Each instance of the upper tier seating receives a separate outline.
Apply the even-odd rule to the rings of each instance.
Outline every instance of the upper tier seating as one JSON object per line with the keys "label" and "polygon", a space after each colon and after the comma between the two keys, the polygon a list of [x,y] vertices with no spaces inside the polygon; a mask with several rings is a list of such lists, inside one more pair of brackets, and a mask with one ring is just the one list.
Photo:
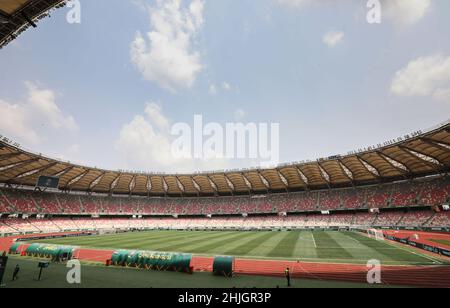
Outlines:
{"label": "upper tier seating", "polygon": [[411,185],[411,183],[405,183],[401,184],[397,184],[393,185],[393,189],[391,199],[391,206],[399,207],[403,207],[417,204],[417,200],[419,193],[416,187],[421,187],[421,185]]}
{"label": "upper tier seating", "polygon": [[15,212],[28,214],[37,213],[41,211],[37,206],[32,197],[32,193],[29,191],[3,190],[2,192],[4,196],[14,208]]}
{"label": "upper tier seating", "polygon": [[40,213],[46,213],[48,214],[53,213],[58,213],[62,212],[55,194],[34,192],[32,196],[36,204],[40,209]]}
{"label": "upper tier seating", "polygon": [[389,202],[392,190],[392,186],[390,185],[388,186],[384,186],[371,188],[366,190],[366,192],[367,204],[368,208],[383,208],[387,207],[388,203]]}
{"label": "upper tier seating", "polygon": [[56,195],[56,199],[58,200],[60,207],[63,213],[68,214],[73,214],[82,213],[82,206],[80,198],[78,195],[57,194],[59,195]]}
{"label": "upper tier seating", "polygon": [[154,198],[114,196],[103,196],[78,194],[34,192],[29,190],[17,190],[6,188],[0,188],[0,213],[49,214],[105,214],[118,215],[123,214],[132,215],[136,214],[151,215],[183,215],[246,214],[295,213],[301,213],[314,212],[326,210],[388,208],[399,208],[417,206],[434,206],[441,205],[449,201],[450,189],[450,179],[433,179],[431,180],[407,182],[368,187],[317,191],[300,192],[285,194],[271,194],[261,197],[236,196],[232,197],[184,198]]}
{"label": "upper tier seating", "polygon": [[365,202],[365,191],[363,190],[351,189],[346,189],[348,190],[343,190],[341,196],[343,204],[344,209],[356,209],[361,208],[364,206]]}
{"label": "upper tier seating", "polygon": [[450,185],[447,181],[437,180],[433,180],[423,184],[419,200],[419,204],[431,206],[441,205],[447,201],[450,195]]}

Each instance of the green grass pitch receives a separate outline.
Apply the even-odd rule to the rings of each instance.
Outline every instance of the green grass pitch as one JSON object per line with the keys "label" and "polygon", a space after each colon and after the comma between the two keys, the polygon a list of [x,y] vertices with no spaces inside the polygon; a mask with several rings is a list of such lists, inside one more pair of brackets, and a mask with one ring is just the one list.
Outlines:
{"label": "green grass pitch", "polygon": [[220,255],[230,255],[238,257],[268,259],[298,260],[304,261],[366,264],[368,260],[376,259],[387,265],[407,265],[418,264],[422,265],[437,264],[442,264],[442,261],[409,247],[384,241],[378,241],[355,232],[319,231],[295,231],[277,232],[265,231],[257,232],[229,231],[147,231],[119,234],[45,240],[39,240],[38,243],[49,243],[78,246],[87,248],[145,250],[167,252],[183,252],[209,256]]}

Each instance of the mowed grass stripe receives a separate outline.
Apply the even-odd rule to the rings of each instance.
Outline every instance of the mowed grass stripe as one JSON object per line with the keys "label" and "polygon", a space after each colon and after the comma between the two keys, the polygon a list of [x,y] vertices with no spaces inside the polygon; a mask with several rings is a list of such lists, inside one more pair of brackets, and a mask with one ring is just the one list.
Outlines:
{"label": "mowed grass stripe", "polygon": [[92,245],[96,245],[93,247],[100,247],[97,245],[101,245],[101,247],[120,248],[126,248],[135,247],[137,243],[143,243],[151,241],[169,240],[178,238],[182,235],[177,233],[169,234],[164,234],[157,236],[152,236],[152,233],[147,233],[135,237],[131,236],[129,237],[125,237],[117,236],[119,237],[111,238],[106,240],[100,236],[92,239],[90,243]]}
{"label": "mowed grass stripe", "polygon": [[162,247],[172,244],[179,243],[186,243],[186,239],[192,240],[198,238],[203,238],[216,235],[217,233],[206,234],[204,233],[198,233],[194,235],[181,233],[176,236],[159,238],[155,240],[151,239],[146,240],[142,240],[138,242],[120,243],[116,244],[122,248],[133,249],[157,250]]}
{"label": "mowed grass stripe", "polygon": [[234,248],[225,252],[225,254],[235,256],[243,256],[248,255],[251,251],[255,249],[264,243],[269,240],[277,234],[276,232],[262,232],[261,234],[257,234],[255,238],[252,238],[246,241]]}
{"label": "mowed grass stripe", "polygon": [[284,237],[267,255],[267,256],[272,257],[285,257],[289,258],[293,256],[294,251],[299,235],[300,237],[300,232],[298,231],[291,231],[289,232],[284,232],[286,233]]}
{"label": "mowed grass stripe", "polygon": [[222,253],[226,251],[230,242],[238,242],[246,238],[250,237],[251,235],[255,233],[249,232],[242,232],[244,233],[239,233],[233,236],[217,240],[195,248],[194,252],[203,253],[215,252],[216,253]]}
{"label": "mowed grass stripe", "polygon": [[192,234],[180,233],[176,236],[159,238],[155,240],[151,239],[127,243],[119,242],[115,245],[120,248],[129,249],[156,250],[160,250],[161,246],[162,247],[174,244],[186,243],[187,238],[189,240],[194,240],[198,238],[207,238],[211,236],[217,236],[217,233],[207,233],[209,234],[201,233],[197,233],[194,235]]}
{"label": "mowed grass stripe", "polygon": [[62,239],[52,239],[41,241],[37,241],[45,243],[49,242],[53,243],[64,244],[76,242],[78,244],[76,245],[89,246],[92,244],[97,244],[97,246],[100,242],[102,246],[108,247],[109,243],[114,243],[119,241],[124,243],[128,238],[130,242],[132,241],[137,241],[145,239],[154,238],[156,239],[161,238],[169,238],[179,236],[179,234],[174,231],[163,231],[163,233],[152,232],[134,233],[127,233],[111,235],[92,236],[86,237],[73,237]]}
{"label": "mowed grass stripe", "polygon": [[[152,232],[136,233],[124,234],[112,236],[95,236],[88,239],[74,238],[68,238],[63,241],[57,239],[45,241],[47,242],[57,244],[72,244],[76,246],[80,246],[98,248],[134,249],[143,249],[152,245],[176,241],[180,240],[183,236],[187,236],[187,232],[169,231],[161,231],[164,233]],[[200,233],[195,236],[204,236],[204,233]],[[192,239],[192,235],[189,231],[189,235]],[[153,236],[157,234],[159,236]]]}
{"label": "mowed grass stripe", "polygon": [[326,232],[314,232],[314,236],[316,243],[317,247],[316,249],[318,258],[329,259],[347,259],[345,260],[353,259],[353,256],[338,243]]}
{"label": "mowed grass stripe", "polygon": [[221,234],[220,231],[217,235],[217,233],[212,236],[208,236],[204,234],[203,235],[203,236],[193,238],[191,237],[187,240],[171,245],[166,245],[160,246],[159,245],[158,250],[162,250],[172,252],[186,252],[186,251],[195,249],[196,246],[202,245],[206,242],[213,241],[216,239],[223,239],[224,237],[231,236],[235,234],[238,234],[238,232],[227,232],[226,234],[222,232]]}
{"label": "mowed grass stripe", "polygon": [[314,245],[314,242],[312,232],[308,231],[304,231],[300,233],[300,234],[295,245],[293,256],[296,258],[310,258],[314,259],[317,258],[317,254],[316,249]]}
{"label": "mowed grass stripe", "polygon": [[253,256],[266,257],[268,253],[270,253],[273,249],[273,248],[277,246],[280,241],[284,238],[285,234],[281,232],[274,232],[272,231],[275,235],[267,240],[251,251],[249,253],[250,256]]}

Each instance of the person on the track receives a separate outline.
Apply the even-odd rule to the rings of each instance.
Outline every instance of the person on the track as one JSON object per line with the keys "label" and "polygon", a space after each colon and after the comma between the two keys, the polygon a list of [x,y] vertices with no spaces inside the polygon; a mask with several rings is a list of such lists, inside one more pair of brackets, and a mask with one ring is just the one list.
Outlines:
{"label": "person on the track", "polygon": [[20,268],[18,264],[17,264],[14,270],[13,274],[13,278],[12,280],[14,281],[18,279],[19,277],[18,275],[20,271]]}
{"label": "person on the track", "polygon": [[285,275],[287,282],[287,286],[289,287],[291,286],[291,282],[290,269],[288,268],[287,267],[285,271]]}

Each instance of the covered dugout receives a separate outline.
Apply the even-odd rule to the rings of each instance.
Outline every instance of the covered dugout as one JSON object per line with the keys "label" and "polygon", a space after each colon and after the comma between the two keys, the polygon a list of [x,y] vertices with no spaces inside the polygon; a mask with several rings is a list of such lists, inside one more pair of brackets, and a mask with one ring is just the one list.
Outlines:
{"label": "covered dugout", "polygon": [[192,271],[190,264],[191,264],[192,256],[191,254],[167,253],[144,251],[138,251],[118,250],[113,253],[111,259],[111,264],[117,266],[124,266],[129,267],[144,268],[149,270],[170,271],[186,272],[191,273]]}
{"label": "covered dugout", "polygon": [[26,255],[29,256],[35,257],[48,258],[56,262],[72,259],[74,251],[76,250],[76,247],[70,246],[64,246],[45,244],[40,244],[36,243],[30,245],[26,250]]}
{"label": "covered dugout", "polygon": [[213,271],[214,275],[218,275],[228,277],[232,277],[234,272],[235,266],[235,258],[230,256],[218,256],[214,258],[213,269]]}
{"label": "covered dugout", "polygon": [[20,252],[20,248],[21,244],[20,242],[16,242],[12,244],[9,249],[9,254],[19,254]]}

